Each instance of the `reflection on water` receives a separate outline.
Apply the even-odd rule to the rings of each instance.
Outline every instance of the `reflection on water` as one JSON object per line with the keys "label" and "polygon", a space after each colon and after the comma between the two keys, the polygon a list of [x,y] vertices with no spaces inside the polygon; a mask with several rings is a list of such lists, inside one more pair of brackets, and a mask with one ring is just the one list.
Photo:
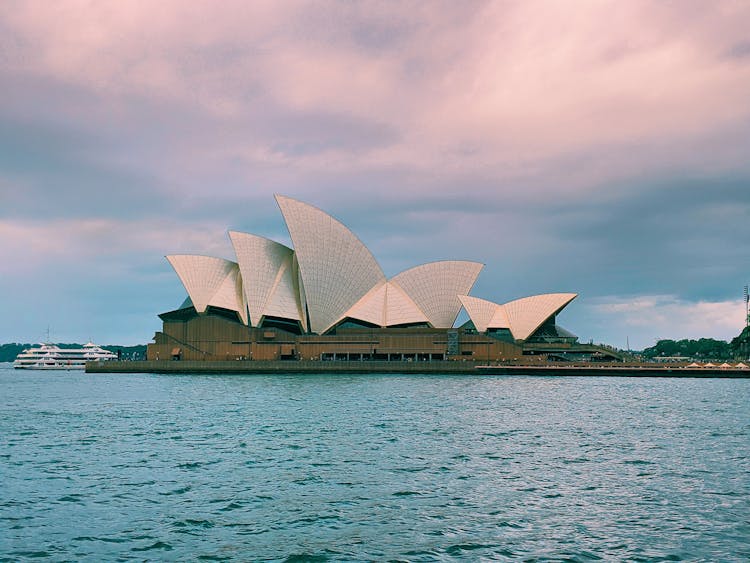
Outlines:
{"label": "reflection on water", "polygon": [[476,376],[228,376],[88,375],[79,373],[15,372],[6,365],[0,372],[0,559],[105,560],[410,560],[486,559],[495,560],[707,560],[744,561],[750,559],[750,381],[601,378],[543,378]]}

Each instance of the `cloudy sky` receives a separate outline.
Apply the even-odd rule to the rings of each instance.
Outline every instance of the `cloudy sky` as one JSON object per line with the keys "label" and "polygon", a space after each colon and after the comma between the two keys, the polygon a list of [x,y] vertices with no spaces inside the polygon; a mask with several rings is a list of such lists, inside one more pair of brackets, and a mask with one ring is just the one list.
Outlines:
{"label": "cloudy sky", "polygon": [[388,276],[419,263],[440,259],[473,259],[487,264],[471,294],[498,302],[543,292],[572,291],[580,295],[559,317],[559,323],[585,340],[642,349],[659,338],[734,337],[744,325],[743,287],[750,279],[750,2],[585,2],[409,2],[83,1],[0,2],[0,342],[39,341],[49,327],[53,340],[128,344],[147,343],[161,326],[156,314],[175,308],[186,294],[163,255],[196,252],[232,258],[228,229],[257,233],[289,244],[289,236],[272,195],[277,192],[317,205],[340,219],[368,245]]}

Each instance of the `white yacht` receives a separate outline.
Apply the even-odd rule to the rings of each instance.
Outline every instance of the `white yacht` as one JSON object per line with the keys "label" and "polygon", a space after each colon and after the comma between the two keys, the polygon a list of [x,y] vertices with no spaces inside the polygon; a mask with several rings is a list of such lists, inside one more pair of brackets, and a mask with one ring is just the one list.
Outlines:
{"label": "white yacht", "polygon": [[84,369],[86,362],[113,360],[117,359],[117,355],[90,342],[79,348],[61,348],[54,344],[44,343],[37,347],[24,350],[17,356],[13,364],[15,369],[51,370],[67,370]]}

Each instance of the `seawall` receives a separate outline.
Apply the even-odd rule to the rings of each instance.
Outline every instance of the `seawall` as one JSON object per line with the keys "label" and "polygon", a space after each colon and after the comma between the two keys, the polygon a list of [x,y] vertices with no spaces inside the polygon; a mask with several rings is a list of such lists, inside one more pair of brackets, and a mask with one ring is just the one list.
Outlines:
{"label": "seawall", "polygon": [[240,374],[310,374],[333,373],[365,374],[370,373],[389,374],[466,374],[540,376],[600,376],[623,377],[676,377],[699,378],[750,378],[750,369],[722,368],[690,368],[683,366],[656,365],[652,364],[626,365],[607,364],[603,365],[517,365],[513,364],[489,365],[483,362],[463,361],[431,361],[427,362],[389,361],[184,361],[159,360],[155,361],[126,361],[90,362],[86,364],[86,373],[153,373],[170,374],[189,373]]}
{"label": "seawall", "polygon": [[86,373],[178,373],[273,374],[330,373],[413,373],[417,374],[444,373],[477,373],[476,367],[480,362],[446,361],[416,362],[398,361],[298,361],[294,360],[248,361],[181,361],[160,360],[156,361],[114,361],[86,364]]}

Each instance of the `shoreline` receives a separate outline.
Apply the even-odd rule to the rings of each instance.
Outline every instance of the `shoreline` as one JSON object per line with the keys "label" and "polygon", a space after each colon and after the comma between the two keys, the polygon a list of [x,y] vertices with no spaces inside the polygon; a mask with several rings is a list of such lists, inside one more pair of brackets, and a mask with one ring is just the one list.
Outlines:
{"label": "shoreline", "polygon": [[613,364],[594,365],[526,364],[508,364],[488,365],[484,362],[460,361],[306,361],[302,360],[276,361],[191,361],[154,360],[148,361],[127,361],[87,362],[85,371],[92,374],[137,373],[185,374],[189,373],[208,374],[313,374],[332,373],[357,374],[437,374],[553,376],[663,377],[680,378],[750,378],[750,369],[709,367],[694,367],[654,364],[619,365]]}

